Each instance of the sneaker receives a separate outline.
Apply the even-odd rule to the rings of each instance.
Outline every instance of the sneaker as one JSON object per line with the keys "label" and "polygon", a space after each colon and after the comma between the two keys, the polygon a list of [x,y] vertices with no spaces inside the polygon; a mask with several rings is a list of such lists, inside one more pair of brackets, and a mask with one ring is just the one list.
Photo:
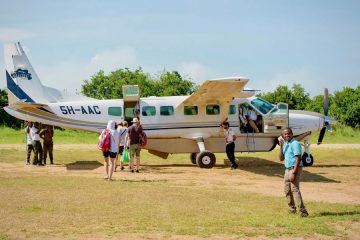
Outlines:
{"label": "sneaker", "polygon": [[131,172],[134,173],[134,170],[132,168]]}
{"label": "sneaker", "polygon": [[139,170],[136,170],[136,173],[139,173]]}
{"label": "sneaker", "polygon": [[300,215],[300,217],[308,217],[309,216],[308,212],[301,212]]}
{"label": "sneaker", "polygon": [[233,165],[232,167],[231,165],[231,170],[234,170],[238,168],[238,165]]}

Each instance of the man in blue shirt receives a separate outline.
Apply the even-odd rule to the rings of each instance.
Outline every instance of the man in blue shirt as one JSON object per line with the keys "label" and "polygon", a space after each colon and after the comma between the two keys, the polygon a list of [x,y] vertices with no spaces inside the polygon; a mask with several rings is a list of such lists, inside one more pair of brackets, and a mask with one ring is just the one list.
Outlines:
{"label": "man in blue shirt", "polygon": [[302,172],[302,163],[301,159],[302,149],[300,143],[293,137],[293,133],[291,128],[285,128],[281,137],[279,137],[280,151],[279,157],[280,161],[284,161],[285,168],[284,183],[284,189],[290,213],[296,213],[296,208],[294,200],[295,197],[300,213],[300,217],[307,217],[308,213],[304,205],[301,194],[299,186]]}

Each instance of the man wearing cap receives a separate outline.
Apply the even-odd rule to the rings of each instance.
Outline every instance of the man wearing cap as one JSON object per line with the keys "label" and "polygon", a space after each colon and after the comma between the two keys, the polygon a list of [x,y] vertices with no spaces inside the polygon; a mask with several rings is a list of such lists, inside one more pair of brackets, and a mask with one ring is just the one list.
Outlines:
{"label": "man wearing cap", "polygon": [[300,143],[293,137],[293,133],[291,128],[285,128],[281,137],[279,137],[280,151],[279,155],[280,161],[284,161],[285,168],[284,183],[284,189],[287,200],[289,213],[296,213],[296,208],[294,198],[296,199],[301,217],[307,217],[308,213],[304,205],[300,190],[300,181],[302,173],[302,166],[301,155],[302,151]]}
{"label": "man wearing cap", "polygon": [[140,153],[141,149],[140,142],[140,135],[141,135],[143,131],[142,127],[138,118],[133,118],[132,125],[127,129],[127,133],[125,139],[126,145],[129,150],[130,156],[130,166],[131,172],[134,172],[134,166],[133,168],[134,162],[134,156],[136,159],[136,170],[137,174],[139,172],[140,160]]}

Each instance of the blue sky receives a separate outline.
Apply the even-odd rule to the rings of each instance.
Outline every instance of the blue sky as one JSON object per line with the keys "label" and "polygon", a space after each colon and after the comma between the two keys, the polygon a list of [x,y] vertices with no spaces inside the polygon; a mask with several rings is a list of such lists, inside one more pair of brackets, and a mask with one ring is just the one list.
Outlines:
{"label": "blue sky", "polygon": [[[277,0],[219,1],[192,0],[172,1],[161,0],[123,1],[66,1],[30,1],[2,0],[0,11],[0,43],[20,41],[24,47],[41,80],[45,85],[73,92],[80,89],[83,81],[101,69],[107,72],[126,67],[135,68],[140,66],[147,72],[154,75],[164,70],[175,70],[192,78],[198,84],[207,79],[232,76],[245,76],[251,79],[247,87],[268,91],[272,91],[280,84],[291,85],[299,82],[312,96],[322,94],[324,87],[328,87],[331,93],[346,86],[355,87],[360,84],[360,1],[305,0],[301,1],[293,0],[281,1]],[[5,86],[5,70],[0,78],[0,88]],[[0,68],[4,70],[4,59],[0,56]],[[0,48],[1,56],[4,48]]]}

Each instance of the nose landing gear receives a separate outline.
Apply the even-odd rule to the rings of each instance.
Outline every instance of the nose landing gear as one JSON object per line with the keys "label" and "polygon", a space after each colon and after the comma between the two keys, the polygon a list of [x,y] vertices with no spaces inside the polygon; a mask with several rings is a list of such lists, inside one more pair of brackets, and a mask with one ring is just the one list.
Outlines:
{"label": "nose landing gear", "polygon": [[307,140],[304,140],[304,144],[302,144],[304,147],[304,154],[302,156],[302,160],[303,166],[312,166],[314,162],[313,156],[311,155],[309,150],[310,146],[310,145]]}

